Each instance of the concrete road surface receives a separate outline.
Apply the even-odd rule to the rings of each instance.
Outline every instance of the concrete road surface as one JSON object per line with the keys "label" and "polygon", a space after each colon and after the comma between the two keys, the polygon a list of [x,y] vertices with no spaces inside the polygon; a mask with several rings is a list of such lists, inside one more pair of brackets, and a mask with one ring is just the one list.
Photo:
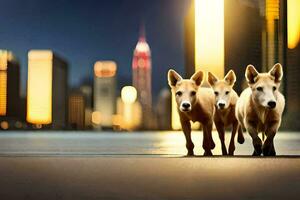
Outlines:
{"label": "concrete road surface", "polygon": [[203,199],[207,200],[214,199],[236,199],[263,200],[267,199],[274,200],[287,200],[300,199],[300,157],[256,158],[249,157],[225,158],[221,157],[207,158],[203,157],[185,158],[122,157],[105,157],[99,156],[77,157],[0,157],[0,196],[0,200],[29,199],[48,200],[61,199],[79,200],[88,199],[147,199],[151,200],[160,199]]}
{"label": "concrete road surface", "polygon": [[[279,156],[268,158],[263,157],[255,158],[250,156],[253,150],[250,138],[246,135],[245,145],[236,144],[236,157],[230,157],[215,156],[210,158],[201,156],[193,157],[185,157],[186,151],[183,133],[177,132],[122,133],[67,132],[36,132],[0,132],[0,200],[29,199],[43,200],[68,199],[72,200],[99,199],[126,199],[130,200],[139,199],[159,200],[170,199],[180,200],[197,199],[212,200],[225,199],[238,200],[242,199],[257,200],[287,200],[300,199],[300,133],[280,132],[275,139],[275,147]],[[196,155],[202,155],[203,151],[201,145],[202,135],[199,131],[193,134]],[[213,151],[214,155],[221,155],[220,143],[215,131],[214,134],[216,147]],[[231,135],[226,134],[227,144]]]}

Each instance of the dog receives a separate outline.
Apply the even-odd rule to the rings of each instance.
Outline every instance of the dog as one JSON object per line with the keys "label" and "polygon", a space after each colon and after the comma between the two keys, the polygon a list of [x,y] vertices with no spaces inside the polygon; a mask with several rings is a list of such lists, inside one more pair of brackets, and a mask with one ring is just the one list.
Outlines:
{"label": "dog", "polygon": [[[281,63],[276,63],[268,73],[259,73],[253,65],[248,65],[246,69],[245,76],[249,87],[242,92],[236,104],[236,116],[239,122],[247,131],[250,135],[252,139],[254,149],[253,156],[259,156],[263,153],[264,156],[275,156],[276,154],[273,141],[276,134],[280,126],[282,114],[285,106],[285,97],[280,93],[279,89],[283,74]],[[266,135],[264,144],[258,135],[259,131]]]}
{"label": "dog", "polygon": [[222,155],[227,155],[227,151],[225,143],[225,128],[232,125],[232,132],[228,152],[229,155],[233,155],[235,150],[235,144],[234,140],[237,131],[238,133],[238,141],[240,144],[244,143],[244,138],[242,129],[239,125],[239,123],[235,115],[235,109],[236,103],[238,99],[238,94],[234,91],[233,87],[235,83],[236,79],[236,75],[235,75],[234,71],[230,70],[222,80],[220,80],[214,75],[210,72],[208,72],[208,78],[207,80],[211,87],[214,91],[215,97],[214,101],[216,109],[214,116],[214,122],[220,138],[222,151]]}
{"label": "dog", "polygon": [[170,69],[168,72],[168,82],[172,92],[176,100],[178,113],[180,118],[181,125],[186,139],[186,147],[188,152],[187,155],[190,156],[194,155],[193,148],[194,150],[194,145],[191,139],[191,125],[190,121],[196,122],[197,121],[201,123],[203,127],[203,144],[202,146],[205,152],[204,153],[205,156],[211,156],[212,154],[211,150],[215,147],[214,142],[212,138],[213,116],[215,111],[213,102],[214,100],[214,94],[212,89],[208,88],[200,87],[203,81],[204,75],[202,71],[199,71],[193,74],[190,79],[184,79],[174,70]]}

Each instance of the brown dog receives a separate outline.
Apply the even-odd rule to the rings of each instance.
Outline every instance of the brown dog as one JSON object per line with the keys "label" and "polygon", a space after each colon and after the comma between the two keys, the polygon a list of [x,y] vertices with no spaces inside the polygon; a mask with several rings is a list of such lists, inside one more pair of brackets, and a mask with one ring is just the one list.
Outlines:
{"label": "brown dog", "polygon": [[218,132],[221,142],[222,154],[227,156],[227,151],[225,143],[225,128],[232,125],[232,131],[231,138],[228,151],[230,155],[234,155],[235,145],[234,139],[237,131],[238,131],[238,141],[241,145],[244,141],[244,139],[242,130],[235,115],[235,109],[236,103],[239,98],[237,94],[233,89],[234,84],[236,80],[235,74],[231,69],[224,78],[225,79],[220,80],[210,72],[208,72],[208,82],[214,91],[215,97],[214,104],[215,102],[216,111],[214,117],[214,122]]}
{"label": "brown dog", "polygon": [[194,155],[193,149],[194,145],[191,139],[191,125],[190,121],[196,122],[197,121],[201,123],[203,127],[203,144],[202,146],[205,151],[203,155],[212,155],[211,149],[215,148],[215,145],[212,139],[212,132],[214,109],[214,95],[212,89],[200,87],[202,83],[203,79],[203,72],[201,71],[196,72],[190,79],[183,79],[178,73],[171,69],[168,72],[168,82],[171,88],[172,92],[175,96],[176,101],[181,124],[186,140],[186,146],[188,151],[188,155]]}
{"label": "brown dog", "polygon": [[[236,116],[240,123],[249,133],[252,138],[254,149],[253,156],[258,156],[262,153],[266,156],[275,156],[276,152],[274,146],[273,140],[278,129],[281,123],[281,118],[285,104],[284,96],[279,91],[280,84],[283,74],[281,64],[277,63],[273,67],[268,73],[259,73],[253,65],[248,65],[246,71],[245,76],[248,83],[249,87],[242,92],[236,106]],[[262,147],[262,141],[257,134],[261,132],[267,136]]]}

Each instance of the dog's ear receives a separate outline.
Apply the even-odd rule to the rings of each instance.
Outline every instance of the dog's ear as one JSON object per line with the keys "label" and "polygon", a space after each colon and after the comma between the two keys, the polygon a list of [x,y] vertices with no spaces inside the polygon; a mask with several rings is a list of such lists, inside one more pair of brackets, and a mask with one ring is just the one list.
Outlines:
{"label": "dog's ear", "polygon": [[269,74],[275,78],[275,82],[278,83],[281,81],[283,74],[282,65],[280,63],[276,63],[278,64],[275,64],[269,72]]}
{"label": "dog's ear", "polygon": [[168,71],[168,83],[170,87],[172,87],[176,86],[177,82],[181,81],[182,79],[182,78],[175,70],[171,69]]}
{"label": "dog's ear", "polygon": [[233,86],[236,81],[236,76],[233,70],[230,70],[226,75],[224,78],[225,81],[231,86]]}
{"label": "dog's ear", "polygon": [[246,69],[245,75],[246,79],[249,84],[252,84],[256,82],[256,79],[259,73],[257,71],[253,65],[248,65]]}
{"label": "dog's ear", "polygon": [[210,72],[208,72],[208,76],[207,79],[208,83],[212,86],[218,81],[218,78]]}
{"label": "dog's ear", "polygon": [[198,87],[199,86],[203,83],[202,82],[204,77],[204,73],[202,71],[198,71],[194,73],[190,79],[194,81]]}

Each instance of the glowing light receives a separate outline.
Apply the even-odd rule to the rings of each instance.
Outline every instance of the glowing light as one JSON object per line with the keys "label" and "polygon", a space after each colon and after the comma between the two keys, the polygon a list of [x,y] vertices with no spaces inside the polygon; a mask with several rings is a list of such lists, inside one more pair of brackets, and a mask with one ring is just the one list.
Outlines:
{"label": "glowing light", "polygon": [[117,68],[117,66],[115,62],[111,61],[97,61],[94,66],[94,70],[95,76],[100,77],[111,77],[115,76]]}
{"label": "glowing light", "polygon": [[126,86],[122,88],[121,93],[121,97],[124,102],[130,104],[135,102],[137,97],[137,90],[132,86]]}
{"label": "glowing light", "polygon": [[50,124],[52,121],[52,75],[53,59],[53,55],[52,51],[46,50],[33,50],[28,53],[28,85],[27,92],[28,90],[27,105],[27,121],[34,124]]}
{"label": "glowing light", "polygon": [[136,51],[141,52],[148,52],[146,53],[150,52],[150,48],[148,44],[145,40],[141,40],[137,43],[136,47]]}
{"label": "glowing light", "polygon": [[92,113],[92,123],[99,125],[101,122],[101,113],[98,111],[96,111]]}
{"label": "glowing light", "polygon": [[266,0],[265,12],[266,14],[266,38],[267,44],[266,48],[267,62],[268,64],[266,65],[270,65],[274,62],[276,53],[276,38],[275,38],[277,33],[275,31],[275,21],[279,19],[279,0]]}
{"label": "glowing light", "polygon": [[0,50],[0,115],[4,116],[6,115],[7,107],[7,69],[8,55],[8,51],[4,50]]}
{"label": "glowing light", "polygon": [[6,115],[7,107],[7,72],[5,71],[0,71],[0,115],[4,116]]}
{"label": "glowing light", "polygon": [[171,107],[172,107],[171,114],[171,126],[173,130],[179,130],[181,129],[181,125],[179,115],[177,109],[177,104],[175,98],[175,97],[172,93],[172,98]]}
{"label": "glowing light", "polygon": [[288,48],[291,49],[295,48],[298,44],[300,39],[300,1],[298,0],[287,0],[287,23],[288,41]]}
{"label": "glowing light", "polygon": [[201,70],[206,72],[210,71],[220,77],[224,77],[224,0],[195,0],[195,63],[196,71],[201,69]]}
{"label": "glowing light", "polygon": [[5,130],[9,128],[9,125],[7,121],[3,121],[0,123],[0,127]]}
{"label": "glowing light", "polygon": [[114,126],[121,126],[123,121],[122,115],[118,114],[114,115],[113,114],[112,122]]}
{"label": "glowing light", "polygon": [[120,123],[121,128],[128,130],[132,130],[137,128],[141,123],[141,109],[142,109],[140,104],[137,100],[136,102],[137,96],[137,92],[135,88],[131,86],[126,86],[122,88],[121,93],[121,98],[118,99],[117,104],[117,115],[121,116],[120,117],[116,118],[114,123]]}

